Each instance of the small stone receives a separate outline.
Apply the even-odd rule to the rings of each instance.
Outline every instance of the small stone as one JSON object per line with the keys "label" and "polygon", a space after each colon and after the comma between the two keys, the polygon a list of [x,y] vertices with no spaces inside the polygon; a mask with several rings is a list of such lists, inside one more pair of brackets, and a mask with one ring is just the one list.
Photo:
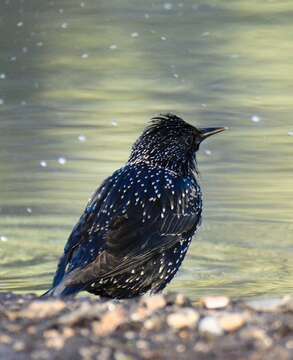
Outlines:
{"label": "small stone", "polygon": [[45,343],[47,347],[56,349],[57,350],[64,348],[65,340],[58,331],[54,330],[46,330],[43,335],[46,340]]}
{"label": "small stone", "polygon": [[69,338],[75,335],[75,333],[73,329],[69,327],[65,327],[64,329],[63,327],[63,334],[64,338]]}
{"label": "small stone", "polygon": [[182,308],[182,309],[167,316],[167,324],[174,329],[180,329],[185,327],[192,328],[196,327],[197,324],[199,319],[199,315],[194,309],[190,308]]}
{"label": "small stone", "polygon": [[134,359],[133,357],[129,355],[124,353],[121,351],[116,351],[114,354],[114,359],[117,360],[130,360]]}
{"label": "small stone", "polygon": [[220,325],[224,331],[231,332],[232,332],[236,331],[242,327],[243,327],[246,322],[246,318],[244,314],[236,313],[228,313],[224,315],[222,315],[219,319],[219,321]]}
{"label": "small stone", "polygon": [[293,131],[288,131],[288,135],[291,136],[293,136]]}
{"label": "small stone", "polygon": [[101,316],[99,315],[105,308],[105,304],[102,304],[98,303],[94,305],[87,302],[82,302],[80,306],[76,309],[59,317],[58,322],[60,324],[68,326],[74,326],[89,319],[91,320],[99,318]]}
{"label": "small stone", "polygon": [[262,329],[254,327],[247,329],[240,332],[240,336],[245,339],[253,339],[259,342],[264,348],[268,348],[272,346],[273,342],[272,340],[266,333],[263,329]]}
{"label": "small stone", "polygon": [[149,311],[146,307],[142,306],[140,306],[134,311],[136,312],[131,313],[130,317],[132,321],[141,321],[145,319],[149,316],[150,312]]}
{"label": "small stone", "polygon": [[208,309],[221,309],[227,307],[229,303],[230,302],[228,297],[222,296],[209,296],[202,298],[200,302]]}
{"label": "small stone", "polygon": [[116,50],[117,49],[117,45],[113,44],[111,45],[110,45],[109,49],[112,50]]}
{"label": "small stone", "polygon": [[4,80],[5,78],[6,80],[6,74],[2,73],[1,75],[0,73],[0,79]]}
{"label": "small stone", "polygon": [[16,341],[13,345],[13,349],[18,352],[20,352],[24,350],[25,349],[25,345],[23,341]]}
{"label": "small stone", "polygon": [[1,237],[0,235],[0,241],[5,242],[9,241],[8,240],[8,238],[7,237],[2,235]]}
{"label": "small stone", "polygon": [[37,332],[37,328],[34,326],[29,326],[27,329],[27,333],[31,335],[35,335]]}
{"label": "small stone", "polygon": [[286,297],[282,298],[262,299],[257,299],[248,301],[244,304],[250,309],[259,312],[275,312],[279,310],[284,306],[290,301],[289,297]]}
{"label": "small stone", "polygon": [[0,344],[10,344],[12,342],[12,338],[9,336],[5,334],[0,334]]}
{"label": "small stone", "polygon": [[140,35],[136,32],[133,32],[131,35],[131,37],[136,38]]}
{"label": "small stone", "polygon": [[86,53],[85,53],[81,55],[82,60],[83,59],[86,59],[90,56]]}
{"label": "small stone", "polygon": [[43,318],[55,315],[61,311],[65,308],[65,304],[64,302],[60,300],[40,301],[36,300],[38,301],[33,301],[29,306],[21,311],[19,315],[22,317],[31,318],[29,319],[39,318]]}
{"label": "small stone", "polygon": [[166,294],[165,296],[167,304],[172,305],[174,304],[181,307],[187,307],[191,305],[191,303],[189,299],[184,295],[180,293],[171,293],[173,292]]}
{"label": "small stone", "polygon": [[0,105],[3,105],[4,104],[4,100],[2,99],[0,99]]}
{"label": "small stone", "polygon": [[154,331],[154,330],[158,331],[162,326],[162,321],[157,317],[153,317],[149,319],[147,319],[144,323],[144,328],[149,331]]}
{"label": "small stone", "polygon": [[164,296],[162,295],[154,295],[152,296],[145,296],[142,300],[142,304],[145,305],[149,312],[152,313],[157,310],[165,307],[166,305],[166,300]]}
{"label": "small stone", "polygon": [[41,161],[40,162],[40,166],[43,167],[47,167],[47,162],[43,160]]}
{"label": "small stone", "polygon": [[94,322],[93,325],[93,330],[96,336],[106,336],[116,330],[117,327],[126,321],[126,315],[125,311],[122,307],[123,306],[118,306],[117,305],[115,309],[111,311],[107,311],[103,316],[99,322]]}
{"label": "small stone", "polygon": [[293,339],[291,339],[287,341],[286,344],[286,348],[290,350],[292,350],[293,348]]}
{"label": "small stone", "polygon": [[180,306],[185,306],[190,304],[190,302],[188,298],[182,294],[179,293],[178,295],[177,293],[175,299],[174,304]]}
{"label": "small stone", "polygon": [[161,36],[161,40],[164,41],[168,40],[167,39],[166,36]]}
{"label": "small stone", "polygon": [[199,332],[204,335],[208,335],[219,336],[223,334],[223,330],[217,318],[210,316],[208,316],[204,318],[199,322]]}

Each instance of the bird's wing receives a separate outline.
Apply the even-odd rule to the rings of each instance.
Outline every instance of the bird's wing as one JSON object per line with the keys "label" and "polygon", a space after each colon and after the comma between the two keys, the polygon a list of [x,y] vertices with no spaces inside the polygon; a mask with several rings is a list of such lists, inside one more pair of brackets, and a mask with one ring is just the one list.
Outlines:
{"label": "bird's wing", "polygon": [[[119,194],[111,188],[103,198],[103,204],[99,210],[103,212],[103,207],[109,208],[109,204],[116,209],[115,215],[112,213],[111,221],[106,232],[103,237],[103,250],[93,259],[85,265],[76,266],[70,270],[64,281],[69,286],[73,286],[92,282],[98,278],[110,277],[116,274],[129,271],[136,265],[141,264],[153,256],[162,252],[179,242],[183,236],[192,236],[199,223],[201,214],[201,195],[192,184],[173,178],[169,173],[168,177],[163,171],[156,173],[156,182],[150,180],[150,170],[141,170],[139,176],[135,180],[135,173],[128,169],[117,183],[117,189],[123,189],[122,183],[132,184]],[[99,216],[96,216],[96,220],[87,228],[94,232]],[[84,246],[80,241],[76,253],[83,250]],[[146,178],[142,187],[140,179]],[[172,187],[168,190],[168,184]]]}
{"label": "bird's wing", "polygon": [[[89,234],[88,230],[92,227],[96,220],[96,214],[98,214],[101,207],[109,190],[110,183],[108,177],[97,190],[89,201],[84,212],[75,226],[72,231],[64,248],[64,253],[61,257],[58,264],[56,272],[54,276],[53,283],[53,287],[57,285],[62,279],[65,273],[66,269],[71,262],[72,257],[76,250],[80,248],[84,245],[88,243],[89,238]],[[103,245],[102,242],[96,244],[97,248]]]}
{"label": "bird's wing", "polygon": [[182,239],[185,232],[187,233],[198,226],[199,220],[198,215],[194,213],[187,215],[178,222],[177,216],[170,216],[168,220],[170,228],[170,233],[163,233],[156,225],[142,227],[127,218],[119,220],[119,225],[110,231],[107,238],[105,250],[93,261],[82,269],[75,269],[66,280],[66,286],[79,286],[82,284],[89,284],[93,281],[107,278],[130,271],[150,259],[154,256],[164,252],[178,243]]}

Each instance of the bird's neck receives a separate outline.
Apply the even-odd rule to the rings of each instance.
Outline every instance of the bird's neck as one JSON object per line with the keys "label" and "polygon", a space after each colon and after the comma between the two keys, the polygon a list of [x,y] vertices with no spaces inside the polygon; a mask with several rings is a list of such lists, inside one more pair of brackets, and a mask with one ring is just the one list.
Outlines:
{"label": "bird's neck", "polygon": [[177,161],[171,160],[173,161],[169,161],[164,159],[159,160],[157,159],[141,157],[133,159],[129,159],[128,163],[133,164],[143,164],[154,167],[162,168],[173,172],[180,176],[196,176],[196,174],[198,174],[197,164],[195,156],[191,158],[182,160],[183,159],[178,159]]}

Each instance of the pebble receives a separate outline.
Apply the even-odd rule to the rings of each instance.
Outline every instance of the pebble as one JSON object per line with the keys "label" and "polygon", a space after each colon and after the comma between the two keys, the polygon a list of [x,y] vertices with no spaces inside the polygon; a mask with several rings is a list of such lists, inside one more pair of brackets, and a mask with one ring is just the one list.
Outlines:
{"label": "pebble", "polygon": [[64,338],[58,331],[54,330],[48,330],[44,332],[43,335],[46,340],[45,341],[45,345],[50,348],[55,348],[53,349],[59,350],[63,348],[65,343],[65,339]]}
{"label": "pebble", "polygon": [[101,311],[105,309],[105,304],[101,303],[103,304],[98,303],[94,305],[91,304],[87,302],[83,302],[77,309],[63,315],[59,317],[58,322],[60,324],[62,324],[68,326],[73,326],[82,322],[86,320],[87,319],[96,319]]}
{"label": "pebble", "polygon": [[227,332],[232,332],[236,331],[242,327],[243,327],[246,322],[246,317],[244,314],[238,313],[228,313],[223,315],[219,318],[219,322],[222,329]]}
{"label": "pebble", "polygon": [[203,298],[202,298],[200,302],[208,309],[221,309],[227,307],[230,301],[228,297],[222,296],[208,296]]}
{"label": "pebble", "polygon": [[290,301],[290,297],[285,297],[281,298],[263,299],[258,299],[252,300],[245,302],[246,306],[251,309],[258,312],[275,312],[285,305]]}
{"label": "pebble", "polygon": [[47,167],[47,162],[43,160],[41,161],[40,162],[40,166],[43,167]]}
{"label": "pebble", "polygon": [[147,297],[147,296],[142,299],[142,304],[146,306],[150,313],[152,313],[157,310],[165,307],[166,305],[166,300],[164,296],[162,295],[154,295]]}
{"label": "pebble", "polygon": [[31,303],[28,307],[24,309],[20,312],[20,316],[32,319],[33,318],[42,318],[55,315],[61,311],[65,308],[65,304],[63,301],[59,300],[50,300],[45,302],[43,301],[35,301]]}
{"label": "pebble", "polygon": [[174,304],[181,307],[187,307],[191,305],[191,303],[189,299],[184,295],[180,293],[170,293],[166,295],[166,300],[168,304]]}
{"label": "pebble", "polygon": [[199,316],[198,312],[191,308],[182,308],[182,309],[167,316],[167,324],[174,329],[179,329],[187,327],[190,328],[195,328],[198,322],[199,318]]}
{"label": "pebble", "polygon": [[116,330],[116,328],[127,320],[125,310],[121,307],[123,306],[117,306],[114,310],[108,311],[105,313],[99,322],[94,322],[92,326],[94,332],[96,336],[106,336]]}
{"label": "pebble", "polygon": [[259,328],[253,327],[248,329],[242,331],[240,334],[241,337],[245,339],[254,339],[261,343],[261,345],[265,348],[270,348],[273,342],[272,339],[268,336],[264,330]]}
{"label": "pebble", "polygon": [[223,335],[223,330],[217,318],[210,316],[206,316],[208,317],[204,317],[199,323],[199,325],[198,329],[200,334],[204,335],[208,335],[219,336]]}
{"label": "pebble", "polygon": [[13,345],[13,349],[18,352],[20,352],[24,351],[25,347],[25,345],[23,341],[16,341]]}
{"label": "pebble", "polygon": [[1,334],[0,337],[0,344],[10,344],[12,342],[12,338],[9,336],[5,334]]}
{"label": "pebble", "polygon": [[147,319],[144,323],[144,328],[147,330],[151,331],[155,330],[158,331],[162,326],[162,322],[159,318],[155,317],[151,317],[153,318]]}
{"label": "pebble", "polygon": [[288,131],[288,135],[291,136],[293,136],[293,131]]}
{"label": "pebble", "polygon": [[121,351],[116,351],[114,354],[114,359],[117,360],[130,360],[134,359],[133,357],[128,354],[126,354]]}
{"label": "pebble", "polygon": [[7,237],[2,235],[1,237],[0,235],[0,241],[4,242],[8,241],[8,238]]}

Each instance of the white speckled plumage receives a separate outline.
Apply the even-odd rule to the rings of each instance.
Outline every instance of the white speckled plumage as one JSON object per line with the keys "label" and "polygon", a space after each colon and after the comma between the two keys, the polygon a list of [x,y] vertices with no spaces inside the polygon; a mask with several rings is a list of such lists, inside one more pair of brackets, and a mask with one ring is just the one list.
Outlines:
{"label": "white speckled plumage", "polygon": [[71,234],[65,247],[64,254],[61,258],[54,278],[53,287],[47,294],[64,296],[74,294],[81,290],[85,290],[103,296],[115,298],[126,298],[140,295],[149,291],[156,292],[161,291],[173,277],[182,263],[192,238],[201,221],[202,201],[202,194],[198,183],[195,153],[201,141],[202,132],[174,115],[166,114],[155,118],[134,145],[127,163],[105,180],[89,202],[83,214]]}

